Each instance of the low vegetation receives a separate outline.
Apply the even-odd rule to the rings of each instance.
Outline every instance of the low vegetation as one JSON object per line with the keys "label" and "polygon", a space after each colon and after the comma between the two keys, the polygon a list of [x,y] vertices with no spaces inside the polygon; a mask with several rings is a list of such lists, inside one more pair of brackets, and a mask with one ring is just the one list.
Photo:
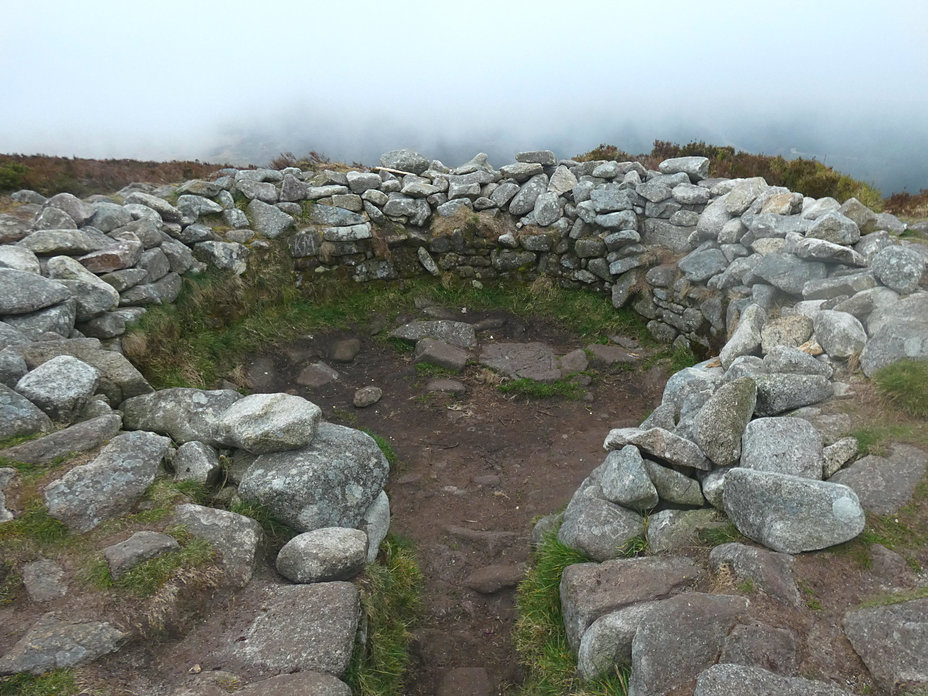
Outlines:
{"label": "low vegetation", "polygon": [[[518,588],[517,606],[519,614],[514,631],[514,641],[526,673],[526,679],[517,693],[522,696],[626,696],[628,671],[624,669],[588,682],[581,681],[576,672],[576,660],[569,647],[562,617],[559,593],[560,577],[567,566],[592,561],[587,556],[561,543],[555,531],[547,534],[535,553],[534,564]],[[628,555],[635,555],[632,547]]]}
{"label": "low vegetation", "polygon": [[542,382],[525,378],[521,378],[501,383],[497,386],[498,390],[505,394],[513,394],[535,399],[562,398],[570,400],[579,400],[584,392],[582,385],[570,378],[565,378],[550,382]]}
{"label": "low vegetation", "polygon": [[419,614],[423,578],[410,543],[400,538],[390,535],[382,543],[378,562],[367,566],[360,583],[362,610],[367,623],[367,642],[357,645],[343,680],[350,685],[355,696],[392,696],[403,693],[409,665],[408,647],[412,637],[410,630]]}
{"label": "low vegetation", "polygon": [[79,694],[89,694],[75,680],[73,673],[69,670],[63,670],[59,669],[37,676],[27,673],[22,673],[6,677],[0,677],[0,696],[75,696]]}
{"label": "low vegetation", "polygon": [[891,403],[912,416],[923,418],[928,418],[928,360],[903,360],[882,368],[875,373],[873,380],[880,394]]}
{"label": "low vegetation", "polygon": [[639,161],[647,168],[655,170],[660,162],[670,158],[688,156],[704,156],[710,160],[710,175],[714,177],[738,178],[763,177],[769,185],[782,186],[815,198],[830,196],[842,202],[853,196],[872,209],[879,211],[883,208],[882,194],[872,185],[851,178],[817,161],[800,158],[788,160],[780,156],[759,155],[738,150],[730,146],[719,146],[699,141],[681,145],[667,141],[655,140],[651,153],[632,155],[611,145],[602,145],[574,158],[581,161],[602,160]]}

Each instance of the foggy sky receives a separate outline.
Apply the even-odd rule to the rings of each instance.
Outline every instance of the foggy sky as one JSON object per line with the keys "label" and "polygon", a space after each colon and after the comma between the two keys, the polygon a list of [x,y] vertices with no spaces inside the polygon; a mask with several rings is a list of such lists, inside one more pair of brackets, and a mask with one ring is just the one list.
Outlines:
{"label": "foggy sky", "polygon": [[265,2],[165,0],[149,3],[0,0],[0,151],[91,157],[176,158],[263,164],[283,150],[302,155],[313,149],[339,160],[375,163],[381,151],[408,146],[453,166],[484,150],[499,167],[521,149],[547,148],[566,158],[607,142],[631,152],[650,151],[652,140],[705,140],[756,152],[815,158],[880,186],[884,191],[928,189],[928,7],[922,0],[741,2],[717,0],[621,0],[418,2],[409,1]]}

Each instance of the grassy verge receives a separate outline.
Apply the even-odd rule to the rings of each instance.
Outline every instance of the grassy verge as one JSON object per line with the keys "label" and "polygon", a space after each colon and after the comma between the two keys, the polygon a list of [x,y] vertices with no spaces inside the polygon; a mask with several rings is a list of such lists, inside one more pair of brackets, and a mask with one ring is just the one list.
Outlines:
{"label": "grassy verge", "polygon": [[627,672],[623,670],[586,682],[581,681],[576,674],[576,660],[569,648],[563,622],[559,593],[561,575],[567,566],[590,561],[584,554],[568,547],[557,540],[556,531],[552,531],[544,539],[535,554],[534,565],[518,588],[517,606],[519,614],[514,631],[515,644],[527,673],[526,680],[517,694],[525,696],[624,696],[627,692]]}
{"label": "grassy verge", "polygon": [[928,360],[902,360],[876,371],[873,379],[881,395],[891,403],[911,416],[923,418],[928,417]]}
{"label": "grassy verge", "polygon": [[368,565],[360,585],[362,608],[367,624],[367,644],[357,646],[343,680],[350,686],[355,696],[398,696],[403,693],[408,666],[408,646],[411,639],[410,628],[419,613],[422,577],[411,546],[397,537],[388,536],[381,546],[381,556],[377,563]]}
{"label": "grassy verge", "polygon": [[77,684],[71,671],[58,669],[40,676],[36,676],[26,673],[22,673],[6,677],[0,677],[0,696],[75,696],[81,693],[88,693]]}

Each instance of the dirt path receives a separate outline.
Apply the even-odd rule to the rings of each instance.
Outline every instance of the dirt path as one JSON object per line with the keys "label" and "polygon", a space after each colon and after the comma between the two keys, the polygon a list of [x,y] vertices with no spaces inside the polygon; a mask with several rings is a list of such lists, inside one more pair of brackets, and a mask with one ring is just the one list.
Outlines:
{"label": "dirt path", "polygon": [[[596,375],[582,400],[534,400],[502,394],[491,382],[489,372],[473,364],[457,377],[468,391],[460,396],[427,392],[428,377],[417,372],[410,353],[398,352],[361,329],[350,333],[309,337],[251,362],[249,373],[260,383],[259,391],[293,391],[321,405],[328,420],[370,430],[388,439],[400,461],[387,489],[392,503],[392,533],[413,539],[425,577],[424,616],[414,635],[414,672],[407,693],[411,696],[440,694],[442,682],[455,667],[484,667],[495,694],[520,681],[519,664],[510,640],[515,614],[515,579],[530,557],[529,536],[533,519],[564,507],[579,483],[603,458],[602,441],[608,428],[637,425],[659,401],[666,375],[658,368],[644,374],[624,370]],[[544,341],[562,355],[585,344],[547,326],[494,312],[495,328],[480,336],[481,342],[505,340]],[[339,371],[340,379],[320,388],[297,387],[296,376],[305,365],[322,359]],[[361,352],[349,363],[331,361],[332,344],[349,336],[361,339]],[[360,410],[351,404],[356,388],[372,385],[382,388],[384,397],[376,405]],[[457,674],[466,681],[474,671]]]}

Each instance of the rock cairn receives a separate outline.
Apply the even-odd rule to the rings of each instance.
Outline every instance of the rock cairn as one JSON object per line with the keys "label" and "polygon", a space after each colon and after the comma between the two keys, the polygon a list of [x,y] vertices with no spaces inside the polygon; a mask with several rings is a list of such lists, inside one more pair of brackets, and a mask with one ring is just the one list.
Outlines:
{"label": "rock cairn", "polygon": [[[774,627],[742,623],[751,608],[743,597],[685,592],[704,570],[673,552],[697,530],[721,523],[723,512],[743,534],[771,550],[732,544],[713,551],[714,561],[755,579],[787,603],[796,601],[788,555],[841,543],[862,531],[865,510],[888,511],[906,501],[926,466],[920,453],[903,451],[886,462],[853,461],[857,444],[832,437],[814,406],[849,389],[841,379],[858,360],[865,376],[902,358],[928,358],[928,293],[921,290],[926,248],[898,240],[906,225],[855,201],[815,200],[756,179],[710,180],[706,158],[672,158],[650,172],[637,163],[558,161],[551,151],[524,152],[497,171],[482,154],[454,169],[406,149],[386,153],[374,171],[220,170],[214,178],[158,188],[135,183],[111,197],[15,193],[16,211],[0,214],[0,438],[43,435],[1,453],[10,459],[45,463],[62,454],[100,449],[93,459],[70,469],[42,490],[49,513],[79,533],[127,511],[163,471],[205,483],[216,481],[221,453],[230,459],[241,499],[265,507],[300,533],[278,554],[277,571],[295,584],[271,589],[264,613],[230,649],[230,658],[276,679],[312,679],[337,694],[358,628],[358,591],[348,580],[373,559],[389,525],[386,461],[371,437],[324,421],[317,406],[297,396],[189,389],[154,390],[122,353],[119,338],[148,306],[174,302],[182,288],[182,276],[212,267],[243,273],[251,250],[283,239],[303,282],[334,271],[359,282],[448,272],[465,279],[550,276],[563,285],[608,293],[616,308],[630,306],[660,341],[723,347],[718,358],[672,376],[660,405],[639,428],[614,429],[605,439],[606,457],[577,490],[560,523],[559,538],[598,561],[566,569],[561,590],[567,634],[587,676],[629,661],[634,694],[658,694],[698,676],[697,693],[722,694],[750,683],[782,693],[840,693],[750,662],[712,665],[720,654],[749,652],[765,641],[791,642]],[[0,673],[40,672],[87,662],[117,649],[126,636],[108,623],[67,621],[49,612],[0,661]],[[228,584],[241,588],[250,581],[262,533],[253,519],[188,503],[175,509],[175,520],[219,550]],[[878,646],[892,652],[892,621],[924,624],[925,609],[917,603],[847,615],[848,636],[877,679],[928,682],[923,656],[884,658],[860,636],[889,635]],[[114,578],[144,560],[177,548],[175,540],[157,532],[141,532],[103,551]],[[410,324],[402,338],[419,341],[421,352],[457,365],[466,335],[433,336]],[[35,602],[62,596],[61,569],[40,560],[28,570]],[[669,669],[664,659],[672,651],[666,625],[692,629],[693,641]],[[624,543],[644,534],[659,556],[619,559]],[[0,523],[13,519],[2,492],[16,481],[15,469],[0,469]],[[872,486],[873,468],[898,470],[900,485]],[[522,367],[503,364],[512,356],[484,356],[516,374],[545,365],[530,356]],[[536,375],[544,380],[565,373],[564,357]],[[293,635],[307,637],[306,649],[292,650]],[[317,608],[294,616],[292,602]]]}

